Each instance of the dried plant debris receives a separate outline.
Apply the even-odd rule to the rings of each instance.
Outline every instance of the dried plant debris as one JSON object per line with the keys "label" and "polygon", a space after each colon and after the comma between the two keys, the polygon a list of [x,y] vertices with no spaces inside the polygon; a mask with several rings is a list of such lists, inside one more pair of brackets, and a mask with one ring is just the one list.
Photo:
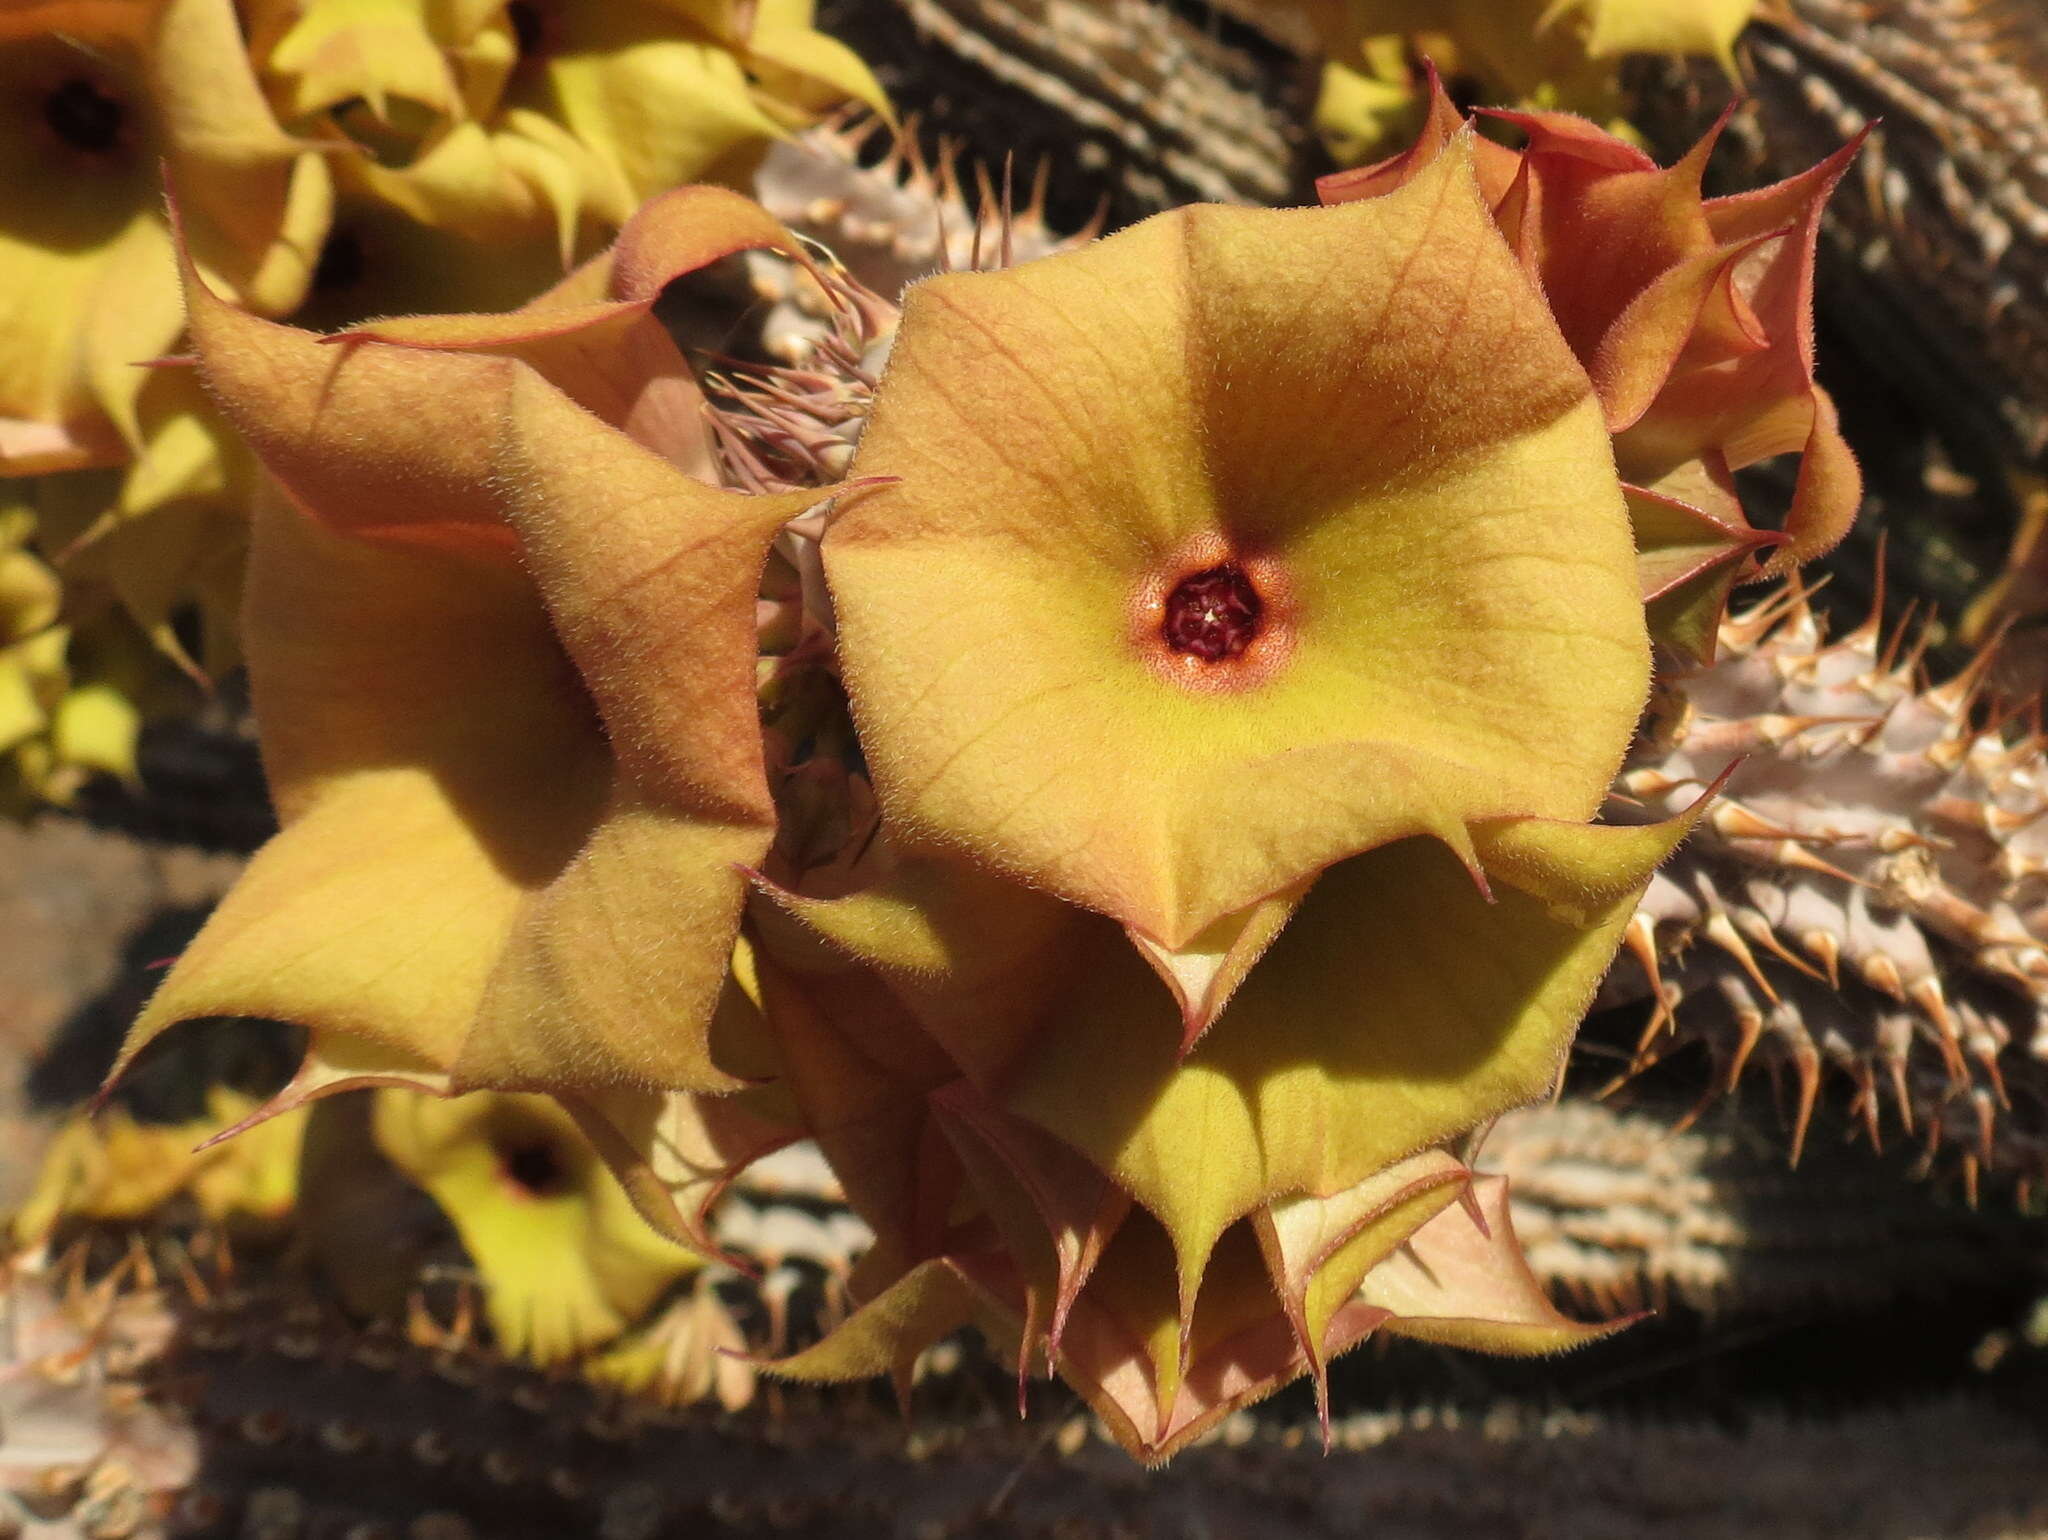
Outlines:
{"label": "dried plant debris", "polygon": [[35,1255],[0,1261],[0,1534],[54,1540],[161,1540],[180,1491],[197,1475],[200,1448],[194,1431],[181,1417],[149,1401],[143,1381],[171,1338],[175,1324],[157,1290],[132,1286],[133,1269],[123,1267],[90,1286]]}

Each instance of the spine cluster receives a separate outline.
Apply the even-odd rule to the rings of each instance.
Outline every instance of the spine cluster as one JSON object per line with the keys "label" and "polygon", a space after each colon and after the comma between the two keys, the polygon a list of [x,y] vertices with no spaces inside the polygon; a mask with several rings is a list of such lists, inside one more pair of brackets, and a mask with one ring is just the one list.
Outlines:
{"label": "spine cluster", "polygon": [[759,348],[778,363],[739,365],[708,381],[723,409],[715,417],[725,469],[735,483],[752,492],[825,485],[844,475],[899,318],[898,299],[910,284],[935,273],[993,269],[1079,247],[1099,233],[1099,220],[1072,236],[1059,235],[1045,222],[1046,166],[1041,164],[1021,202],[1009,182],[999,188],[985,167],[975,166],[972,205],[955,156],[930,162],[909,133],[893,137],[882,160],[863,165],[862,151],[885,126],[870,119],[850,126],[819,126],[769,151],[754,188],[765,209],[813,246],[826,265],[814,273],[771,251],[746,254],[746,278],[762,307]]}
{"label": "spine cluster", "polygon": [[2048,990],[2048,767],[2038,715],[2003,708],[1984,693],[1989,653],[1952,678],[1931,685],[1903,631],[1884,638],[1876,617],[1833,640],[1803,591],[1790,587],[1723,625],[1717,662],[1668,682],[1616,787],[1615,816],[1662,816],[1736,765],[1716,805],[1686,848],[1651,881],[1608,989],[1610,1001],[1647,989],[1655,1003],[1630,1074],[1691,1044],[1705,1043],[1714,1067],[1700,1107],[1734,1091],[1751,1065],[1764,1064],[1782,1089],[1796,1161],[1824,1080],[1847,1082],[1849,1114],[1873,1146],[1903,1135],[1921,1140],[1925,1165],[1955,1172],[1973,1200],[1987,1174],[2008,1180],[2024,1205],[2048,1173],[2048,1036],[2041,1027]]}

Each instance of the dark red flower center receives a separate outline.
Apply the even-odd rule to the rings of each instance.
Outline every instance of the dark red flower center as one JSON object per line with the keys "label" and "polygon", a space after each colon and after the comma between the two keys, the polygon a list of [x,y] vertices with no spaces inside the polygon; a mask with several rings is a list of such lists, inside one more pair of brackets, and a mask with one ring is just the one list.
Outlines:
{"label": "dark red flower center", "polygon": [[344,225],[337,224],[330,232],[322,247],[312,278],[312,287],[317,290],[329,292],[352,288],[362,280],[366,272],[367,262],[362,240],[356,232]]}
{"label": "dark red flower center", "polygon": [[546,1139],[535,1139],[500,1148],[498,1152],[503,1177],[517,1190],[536,1199],[560,1196],[569,1187],[569,1173],[556,1147]]}
{"label": "dark red flower center", "polygon": [[542,52],[547,40],[547,26],[539,6],[530,0],[512,0],[505,13],[513,33],[519,57],[523,59]]}
{"label": "dark red flower center", "polygon": [[1235,563],[1226,563],[1193,574],[1179,583],[1166,600],[1161,635],[1171,649],[1211,663],[1240,655],[1258,635],[1263,604],[1248,574]]}
{"label": "dark red flower center", "polygon": [[74,77],[57,86],[43,102],[45,124],[67,145],[81,151],[98,154],[112,150],[120,141],[126,110],[118,100],[103,93],[90,80]]}

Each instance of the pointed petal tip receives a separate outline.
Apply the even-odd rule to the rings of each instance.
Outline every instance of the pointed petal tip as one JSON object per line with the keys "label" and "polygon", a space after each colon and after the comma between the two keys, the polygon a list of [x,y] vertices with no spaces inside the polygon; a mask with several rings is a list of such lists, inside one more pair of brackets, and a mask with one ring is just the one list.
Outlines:
{"label": "pointed petal tip", "polygon": [[794,891],[786,888],[767,875],[760,867],[744,861],[733,861],[728,864],[728,869],[737,875],[752,888],[764,896],[778,901],[784,897],[795,897]]}
{"label": "pointed petal tip", "polygon": [[1490,1241],[1493,1237],[1492,1228],[1469,1177],[1461,1186],[1457,1201],[1483,1238]]}

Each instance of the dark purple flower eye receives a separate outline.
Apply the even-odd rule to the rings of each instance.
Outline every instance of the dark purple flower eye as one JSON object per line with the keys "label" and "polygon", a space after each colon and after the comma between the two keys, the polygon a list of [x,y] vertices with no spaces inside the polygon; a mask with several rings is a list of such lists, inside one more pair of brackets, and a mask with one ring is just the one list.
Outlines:
{"label": "dark purple flower eye", "polygon": [[120,141],[126,110],[118,100],[103,93],[90,80],[74,77],[56,87],[43,102],[43,115],[47,126],[66,146],[89,153],[102,154],[115,148]]}
{"label": "dark purple flower eye", "polygon": [[1179,583],[1166,600],[1161,635],[1170,648],[1209,663],[1241,655],[1258,635],[1264,605],[1248,574],[1235,563],[1227,563],[1193,574]]}

